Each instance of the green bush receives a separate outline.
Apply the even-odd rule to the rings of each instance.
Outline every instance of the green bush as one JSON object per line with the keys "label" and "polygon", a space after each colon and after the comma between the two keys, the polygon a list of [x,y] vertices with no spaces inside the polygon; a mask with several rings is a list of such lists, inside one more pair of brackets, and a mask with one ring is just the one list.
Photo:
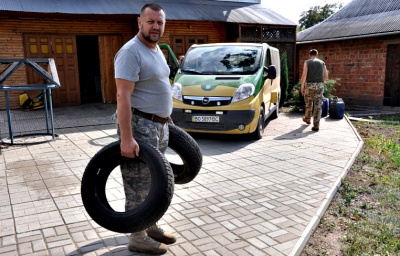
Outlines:
{"label": "green bush", "polygon": [[335,90],[336,92],[336,86],[340,86],[340,82],[339,84],[340,78],[334,78],[336,79],[331,79],[327,80],[324,84],[324,94],[323,94],[325,98],[331,98],[337,95],[334,94]]}
{"label": "green bush", "polygon": [[[301,92],[301,80],[299,80],[299,82],[293,86],[291,93],[291,103],[290,105],[293,110],[300,110],[303,108],[304,104],[304,98]],[[337,90],[336,89],[335,87],[340,86],[340,78],[335,78],[327,80],[324,84],[324,91],[323,96],[328,99],[337,96],[333,93]]]}

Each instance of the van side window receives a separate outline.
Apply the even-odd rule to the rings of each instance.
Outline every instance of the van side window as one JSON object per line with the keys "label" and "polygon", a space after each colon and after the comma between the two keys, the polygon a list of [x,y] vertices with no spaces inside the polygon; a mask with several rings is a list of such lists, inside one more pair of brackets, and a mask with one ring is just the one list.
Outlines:
{"label": "van side window", "polygon": [[278,75],[279,73],[280,75],[280,58],[279,51],[274,50],[274,52],[273,50],[271,55],[272,59],[272,62],[276,69]]}
{"label": "van side window", "polygon": [[266,53],[266,59],[265,66],[267,67],[271,65],[272,65],[271,54],[270,50],[268,49]]}

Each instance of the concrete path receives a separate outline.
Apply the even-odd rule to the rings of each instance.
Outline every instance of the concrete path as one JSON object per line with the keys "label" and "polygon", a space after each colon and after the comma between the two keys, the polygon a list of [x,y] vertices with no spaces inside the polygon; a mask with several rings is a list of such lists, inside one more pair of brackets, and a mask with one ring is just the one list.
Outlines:
{"label": "concrete path", "polygon": [[[225,255],[274,255],[299,255],[329,204],[337,189],[362,147],[363,142],[347,118],[341,120],[323,119],[319,133],[311,131],[311,126],[302,122],[300,114],[288,114],[282,113],[279,118],[270,122],[265,130],[264,137],[258,141],[250,141],[240,136],[227,136],[193,135],[200,146],[203,154],[203,167],[195,180],[187,184],[175,186],[175,193],[170,207],[159,223],[164,228],[173,231],[178,237],[177,243],[170,245],[167,255]],[[146,255],[132,253],[127,250],[128,234],[115,233],[98,226],[87,214],[82,204],[80,192],[80,181],[86,165],[91,157],[104,146],[117,139],[115,128],[110,117],[115,110],[115,105],[87,106],[55,109],[55,123],[58,139],[49,142],[31,145],[3,145],[0,154],[0,255]],[[114,209],[123,208],[124,195],[119,173],[113,171],[107,195]],[[43,120],[37,118],[25,119],[41,113],[22,112],[25,118],[19,118],[22,114],[16,110],[13,114],[17,124],[21,119],[25,126],[15,125],[16,133],[22,134],[32,127],[41,127]],[[1,134],[3,139],[8,135],[4,129],[4,112],[2,116]],[[31,140],[45,140],[49,138],[38,137]]]}

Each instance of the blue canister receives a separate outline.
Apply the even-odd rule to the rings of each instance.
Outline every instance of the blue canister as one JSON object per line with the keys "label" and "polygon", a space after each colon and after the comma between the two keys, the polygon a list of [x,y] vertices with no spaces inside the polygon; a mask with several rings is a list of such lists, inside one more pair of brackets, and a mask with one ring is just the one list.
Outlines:
{"label": "blue canister", "polygon": [[343,99],[341,98],[335,97],[329,99],[329,114],[330,118],[335,119],[342,119],[344,116],[345,109],[345,105]]}
{"label": "blue canister", "polygon": [[327,98],[323,98],[322,108],[322,112],[321,117],[326,117],[328,114],[329,104],[329,100]]}

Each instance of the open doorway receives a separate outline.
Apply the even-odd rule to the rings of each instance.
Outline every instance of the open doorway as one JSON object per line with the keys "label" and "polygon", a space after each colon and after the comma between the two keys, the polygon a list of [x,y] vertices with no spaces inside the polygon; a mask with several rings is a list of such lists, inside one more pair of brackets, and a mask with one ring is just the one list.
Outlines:
{"label": "open doorway", "polygon": [[80,84],[81,102],[83,104],[87,103],[102,102],[101,82],[100,75],[99,45],[98,40],[98,36],[76,36],[76,41],[78,58],[79,80]]}
{"label": "open doorway", "polygon": [[389,44],[387,48],[386,71],[385,77],[384,94],[384,98],[383,105],[386,106],[396,107],[400,106],[400,44]]}

